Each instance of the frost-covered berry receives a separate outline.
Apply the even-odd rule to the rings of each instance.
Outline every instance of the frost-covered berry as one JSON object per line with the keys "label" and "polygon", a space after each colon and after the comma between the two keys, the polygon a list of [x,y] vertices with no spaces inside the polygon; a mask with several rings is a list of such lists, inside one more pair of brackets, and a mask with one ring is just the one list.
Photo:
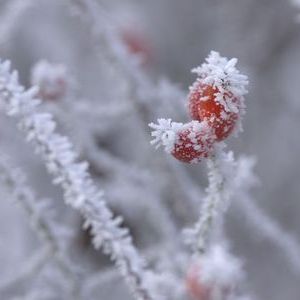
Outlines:
{"label": "frost-covered berry", "polygon": [[191,266],[187,273],[185,280],[185,284],[188,295],[192,298],[196,300],[210,300],[211,291],[209,287],[202,282],[201,281],[201,271],[200,266],[199,264],[195,264]]}
{"label": "frost-covered berry", "polygon": [[192,122],[187,126],[180,131],[178,133],[177,139],[172,152],[171,153],[175,158],[183,162],[189,163],[201,161],[203,158],[207,158],[211,151],[214,140],[212,137],[211,133],[207,127],[203,128],[200,123],[196,123]]}
{"label": "frost-covered berry", "polygon": [[31,77],[32,84],[39,87],[39,97],[44,100],[57,100],[63,98],[66,94],[69,82],[68,83],[67,72],[65,66],[60,64],[52,64],[46,61],[40,61],[33,67]]}
{"label": "frost-covered berry", "polygon": [[227,250],[217,244],[206,254],[195,261],[193,261],[188,269],[185,280],[185,284],[187,292],[193,299],[198,300],[229,299],[242,278],[243,274],[240,261],[227,252]]}
{"label": "frost-covered berry", "polygon": [[153,51],[149,41],[142,32],[137,29],[131,28],[127,27],[129,28],[123,28],[121,32],[121,37],[129,52],[132,54],[139,56],[141,59],[142,64],[146,65],[148,63],[152,60]]}
{"label": "frost-covered berry", "polygon": [[164,146],[166,152],[170,153],[177,159],[186,163],[196,163],[209,156],[213,149],[213,145],[215,141],[215,136],[208,125],[204,122],[193,121],[189,123],[185,124],[173,122],[169,119],[159,119],[157,124],[151,123],[149,126],[155,130],[151,133],[154,138],[151,143],[157,145],[157,147]]}
{"label": "frost-covered berry", "polygon": [[[187,292],[192,299],[199,300],[207,300],[222,299],[226,300],[229,299],[232,289],[231,285],[221,285],[217,286],[216,284],[207,283],[202,277],[202,273],[201,264],[199,263],[191,266],[187,274],[185,282]],[[218,298],[214,297],[215,294],[221,295]]]}
{"label": "frost-covered berry", "polygon": [[235,130],[240,123],[239,121],[244,113],[244,96],[247,92],[245,87],[248,83],[247,77],[241,74],[236,68],[237,59],[228,59],[220,56],[217,52],[212,51],[204,63],[199,67],[191,71],[198,75],[197,79],[190,89],[188,97],[188,103],[190,115],[194,120],[202,121],[206,121],[214,131],[218,141],[224,140]]}
{"label": "frost-covered berry", "polygon": [[205,121],[209,124],[214,131],[218,141],[226,139],[234,130],[239,119],[240,111],[240,100],[229,93],[224,93],[224,102],[231,102],[231,110],[225,108],[224,104],[217,100],[217,96],[219,92],[218,88],[209,85],[203,84],[199,81],[197,81],[192,88],[188,97],[189,101],[189,111],[191,116],[194,120]]}

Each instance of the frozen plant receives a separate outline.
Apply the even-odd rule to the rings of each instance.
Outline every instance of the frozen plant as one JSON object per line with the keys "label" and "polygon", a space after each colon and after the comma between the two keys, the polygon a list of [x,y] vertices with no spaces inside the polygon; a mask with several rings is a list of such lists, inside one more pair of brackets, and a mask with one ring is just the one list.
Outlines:
{"label": "frozen plant", "polygon": [[0,98],[2,99],[7,115],[12,117],[19,118],[19,128],[25,133],[27,140],[33,144],[36,150],[43,158],[48,170],[54,176],[54,183],[61,185],[64,191],[65,203],[82,213],[86,220],[85,225],[87,227],[91,226],[93,237],[93,243],[96,249],[102,247],[105,254],[109,255],[115,263],[131,288],[137,299],[157,299],[158,296],[151,295],[149,288],[154,280],[154,274],[146,268],[145,261],[139,254],[133,245],[132,240],[127,229],[120,226],[123,220],[119,217],[114,217],[112,212],[109,210],[103,197],[103,193],[96,188],[87,170],[88,165],[84,162],[78,162],[77,154],[74,151],[71,143],[66,137],[62,136],[55,132],[55,124],[50,114],[43,113],[39,113],[36,108],[40,101],[36,97],[37,93],[37,89],[33,88],[27,91],[19,84],[17,71],[11,73],[10,68],[10,63],[6,61],[1,63],[0,68]]}
{"label": "frozen plant", "polygon": [[[185,124],[173,122],[169,119],[159,119],[158,124],[150,123],[149,126],[153,129],[152,134],[153,139],[151,143],[157,147],[163,146],[166,152],[171,154],[180,161],[187,163],[198,163],[207,158],[209,185],[207,195],[203,201],[199,219],[193,228],[185,230],[186,240],[191,247],[197,260],[201,261],[201,280],[192,278],[188,275],[188,288],[195,298],[202,299],[230,299],[232,293],[230,283],[224,281],[229,280],[232,284],[236,281],[228,274],[235,273],[232,268],[239,263],[223,264],[220,260],[222,256],[219,248],[213,248],[211,244],[213,240],[223,240],[222,227],[223,213],[228,204],[233,192],[232,184],[236,164],[232,152],[226,153],[223,149],[225,145],[222,141],[228,137],[233,131],[237,131],[238,125],[244,112],[244,96],[247,92],[246,87],[248,81],[246,76],[240,74],[235,67],[237,59],[228,60],[213,51],[208,57],[205,63],[193,70],[199,76],[191,88],[188,98],[190,116],[194,120]],[[220,280],[219,274],[225,275]],[[200,266],[193,266],[198,270]],[[217,268],[226,268],[221,271]],[[194,270],[192,277],[196,276]]]}
{"label": "frozen plant", "polygon": [[195,121],[185,124],[173,122],[169,118],[168,120],[162,119],[158,119],[158,124],[151,123],[150,127],[154,129],[151,135],[155,138],[150,142],[158,148],[160,146],[164,147],[166,152],[170,153],[178,160],[188,163],[198,163],[203,157],[208,157],[212,150],[212,147],[215,140],[214,135],[207,123]]}
{"label": "frozen plant", "polygon": [[166,152],[170,153],[176,158],[181,161],[189,163],[196,163],[206,158],[209,172],[209,186],[207,190],[207,196],[203,203],[200,217],[194,228],[188,231],[188,235],[193,237],[191,243],[195,251],[201,253],[205,251],[214,223],[218,221],[218,216],[226,205],[230,197],[230,189],[228,189],[227,178],[231,178],[233,174],[227,176],[222,168],[222,163],[228,159],[232,160],[232,153],[226,155],[223,150],[223,144],[219,142],[226,139],[237,127],[245,108],[244,99],[244,95],[247,93],[246,86],[248,82],[247,77],[241,74],[236,68],[237,59],[233,59],[229,60],[219,55],[219,53],[212,51],[204,63],[199,67],[192,70],[199,76],[191,88],[188,96],[188,100],[190,116],[195,121],[185,124],[179,123],[175,123],[170,120],[159,119],[158,124],[150,123],[149,126],[153,129],[152,134],[154,138],[151,143],[158,147],[163,146]]}
{"label": "frozen plant", "polygon": [[[89,99],[81,99],[74,85],[68,84],[65,97],[58,102],[44,102],[45,109],[53,114],[55,119],[68,133],[80,153],[88,162],[92,169],[96,172],[109,174],[114,177],[113,184],[122,180],[125,189],[132,193],[129,198],[121,192],[121,198],[117,196],[115,201],[122,213],[126,215],[126,211],[130,210],[132,214],[146,207],[150,218],[156,218],[154,225],[161,234],[164,242],[168,244],[177,231],[168,213],[161,204],[159,196],[155,188],[151,183],[151,179],[147,171],[140,168],[134,168],[110,153],[98,147],[96,136],[101,126],[101,131],[108,124],[110,119],[125,117],[129,113],[129,109],[124,105],[114,104],[110,107],[106,105],[93,104]],[[67,70],[64,66],[47,63],[47,68],[43,68],[43,78],[60,78],[57,76],[52,76],[60,69]],[[143,200],[141,204],[136,204],[133,195],[134,188],[138,197],[144,196],[145,190],[147,190],[147,199]],[[51,81],[47,80],[44,86],[38,85],[39,91],[51,89]],[[40,65],[44,66],[44,62],[39,62],[34,68],[32,73],[34,74],[36,69],[39,69]],[[132,182],[141,182],[142,187],[135,187]],[[110,126],[106,130],[110,131]],[[120,191],[123,187],[119,186]]]}
{"label": "frozen plant", "polygon": [[247,76],[241,74],[236,67],[237,62],[236,58],[229,60],[219,55],[219,53],[212,51],[207,58],[205,63],[191,71],[198,77],[194,84],[190,87],[190,93],[188,96],[188,101],[190,116],[195,120],[202,121],[206,121],[213,130],[216,136],[216,140],[219,141],[226,139],[234,130],[241,130],[241,127],[236,125],[236,122],[240,124],[241,118],[245,112],[244,96],[247,92],[246,87],[248,83]]}
{"label": "frozen plant", "polygon": [[[256,18],[247,11],[265,4],[198,1],[191,1],[193,6],[179,0],[153,1],[117,1],[83,0],[56,1],[11,0],[1,3],[0,56],[9,58],[21,74],[20,81],[4,62],[0,64],[0,104],[7,114],[0,117],[0,148],[14,158],[10,161],[0,155],[0,176],[4,199],[16,199],[27,213],[39,241],[25,226],[19,230],[17,210],[2,201],[1,231],[0,264],[7,268],[0,277],[0,299],[48,300],[128,299],[217,300],[249,300],[254,298],[245,296],[243,291],[273,293],[276,289],[283,292],[284,282],[290,282],[286,272],[272,272],[272,276],[265,276],[259,255],[253,254],[250,235],[261,236],[273,246],[273,255],[278,249],[298,277],[300,270],[300,246],[296,238],[280,226],[280,220],[274,220],[261,207],[252,194],[256,181],[252,160],[246,156],[236,157],[226,146],[227,139],[242,130],[241,122],[246,109],[245,104],[247,77],[239,72],[236,59],[227,59],[213,50],[202,65],[191,71],[198,77],[187,92],[182,86],[187,75],[180,71],[190,65],[212,45],[239,56],[253,79],[253,95],[258,92],[251,103],[251,113],[259,106],[261,114],[250,118],[242,147],[252,146],[253,136],[259,141],[253,145],[259,159],[258,172],[264,171],[265,160],[260,152],[272,138],[270,131],[263,142],[258,139],[268,128],[271,119],[278,119],[285,136],[289,134],[279,118],[273,118],[277,98],[286,82],[290,83],[295,75],[269,88],[261,73],[262,69],[276,81],[277,59],[283,48],[289,44],[279,29],[273,36],[272,30],[281,28],[283,22],[276,22],[261,32],[271,43],[262,43],[264,51],[258,51],[261,35],[252,40],[252,26],[240,26],[251,31],[243,35],[243,43],[235,43],[228,29],[239,20],[249,24]],[[276,186],[282,190],[290,190],[282,170],[268,175],[270,185],[261,191],[262,197]],[[140,14],[133,26],[119,19],[119,12],[130,7],[129,3],[145,8],[146,16],[139,10],[129,12]],[[181,39],[174,8],[179,6],[185,11],[195,6],[196,19],[190,14],[179,14],[190,21],[179,24],[183,31],[193,33]],[[168,155],[161,155],[149,146],[149,122],[159,117],[157,124],[151,123],[154,146],[164,148]],[[156,73],[159,68],[172,72],[173,80],[179,80],[177,85]],[[278,131],[274,130],[276,155],[286,143],[282,138],[278,143]],[[157,53],[152,53],[145,33],[147,24]],[[204,164],[208,166],[208,188],[203,187],[205,171]],[[262,132],[250,131],[254,118]],[[281,282],[280,287],[264,283],[276,278]],[[249,228],[249,234],[238,235],[244,230],[244,217]],[[198,45],[194,56],[188,38]],[[46,196],[52,207],[47,206],[37,195]],[[28,182],[20,175],[20,167],[27,171]],[[281,163],[289,160],[289,155],[277,155]],[[262,10],[263,19],[269,24],[272,19]],[[253,282],[245,277],[243,266],[248,270]],[[23,145],[22,133],[28,138],[30,145]],[[31,153],[33,149],[43,158],[41,162]],[[186,46],[192,55],[181,55]],[[25,242],[24,248],[15,246],[15,235],[18,244]],[[180,47],[172,46],[171,40],[181,43]],[[262,111],[267,100],[274,102]],[[281,294],[276,291],[273,299],[280,299]],[[234,15],[227,24],[222,19]],[[165,7],[167,11],[158,11],[156,6]],[[19,125],[20,133],[16,132],[14,121]],[[225,213],[230,204],[230,210],[225,222]],[[26,89],[22,84],[38,86]],[[51,176],[58,187],[51,186]],[[283,217],[288,212],[279,207]],[[241,226],[230,227],[237,220]],[[171,48],[164,52],[165,42]],[[65,203],[54,201],[64,197]],[[236,34],[242,29],[233,26]],[[31,245],[31,236],[38,245]],[[166,26],[170,37],[166,39]],[[232,239],[227,238],[227,228]],[[263,124],[258,123],[263,115]]]}

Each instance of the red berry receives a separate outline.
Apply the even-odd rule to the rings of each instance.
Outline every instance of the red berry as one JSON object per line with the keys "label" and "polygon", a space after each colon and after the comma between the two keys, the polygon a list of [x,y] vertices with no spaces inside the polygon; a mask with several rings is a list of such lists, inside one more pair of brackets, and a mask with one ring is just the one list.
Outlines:
{"label": "red berry", "polygon": [[190,268],[187,273],[185,283],[188,294],[195,300],[213,300],[214,290],[218,288],[219,292],[224,300],[229,299],[229,297],[232,292],[232,287],[229,285],[217,285],[214,283],[209,284],[205,282],[201,277],[201,268],[200,263],[194,263]]}
{"label": "red berry", "polygon": [[192,119],[200,121],[205,121],[211,126],[215,133],[217,141],[221,141],[227,138],[233,131],[239,118],[240,102],[238,98],[233,96],[231,92],[225,93],[221,97],[221,102],[218,97],[219,89],[210,85],[204,84],[200,81],[197,81],[192,88],[190,93],[188,97],[189,103],[189,111]]}
{"label": "red berry", "polygon": [[198,265],[194,264],[189,270],[187,274],[185,282],[187,291],[190,296],[196,300],[210,300],[211,291],[209,287],[205,286],[205,284],[201,283],[200,273],[200,269]]}
{"label": "red berry", "polygon": [[152,50],[149,41],[145,38],[143,34],[137,30],[126,28],[121,33],[122,38],[130,53],[135,54],[141,56],[143,65],[144,64],[146,64],[150,62],[152,58]]}
{"label": "red berry", "polygon": [[205,123],[201,123],[194,121],[184,125],[181,131],[177,132],[177,137],[174,146],[174,148],[171,153],[175,158],[183,162],[188,163],[195,163],[200,161],[204,158],[208,157],[212,149],[215,138],[210,129]]}

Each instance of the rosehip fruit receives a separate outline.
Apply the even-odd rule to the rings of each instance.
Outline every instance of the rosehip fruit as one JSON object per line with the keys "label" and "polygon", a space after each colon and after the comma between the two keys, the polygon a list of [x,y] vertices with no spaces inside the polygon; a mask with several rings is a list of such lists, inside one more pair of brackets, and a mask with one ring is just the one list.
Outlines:
{"label": "rosehip fruit", "polygon": [[217,288],[219,294],[222,295],[222,299],[228,299],[232,291],[232,287],[229,285],[219,285],[211,283],[205,282],[201,277],[201,267],[199,263],[196,263],[191,266],[187,273],[185,283],[188,294],[195,300],[213,300],[215,291]]}
{"label": "rosehip fruit", "polygon": [[144,64],[145,64],[149,63],[152,59],[152,50],[149,42],[142,33],[138,31],[133,29],[126,28],[122,30],[121,35],[122,38],[130,53],[141,56],[142,62]]}
{"label": "rosehip fruit", "polygon": [[214,135],[206,124],[193,121],[183,126],[182,130],[177,133],[177,137],[175,142],[174,147],[171,153],[175,158],[183,162],[188,163],[195,163],[199,162],[204,158],[208,157],[212,150],[215,139]]}
{"label": "rosehip fruit", "polygon": [[196,264],[191,267],[188,272],[186,278],[185,283],[187,291],[190,296],[196,300],[210,300],[210,296],[211,292],[209,287],[205,286],[205,284],[201,283],[200,272],[199,266]]}
{"label": "rosehip fruit", "polygon": [[239,99],[229,92],[225,92],[220,98],[220,93],[218,88],[205,84],[204,84],[198,80],[191,89],[188,98],[189,111],[192,119],[200,121],[206,121],[215,133],[217,141],[221,141],[227,138],[232,133],[236,126],[240,113],[240,103]]}

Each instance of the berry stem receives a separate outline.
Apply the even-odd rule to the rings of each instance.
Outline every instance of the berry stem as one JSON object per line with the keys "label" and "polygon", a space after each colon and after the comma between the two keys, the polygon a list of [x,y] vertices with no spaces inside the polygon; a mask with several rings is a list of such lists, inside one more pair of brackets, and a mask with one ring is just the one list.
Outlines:
{"label": "berry stem", "polygon": [[208,172],[209,186],[207,190],[208,192],[208,196],[205,200],[203,204],[203,209],[200,221],[201,225],[199,233],[198,242],[198,249],[201,254],[206,250],[208,241],[214,226],[215,220],[220,210],[220,206],[222,203],[222,193],[224,186],[224,179],[221,173],[215,156],[214,156],[207,161]]}
{"label": "berry stem", "polygon": [[207,189],[207,195],[203,202],[201,212],[199,219],[192,229],[188,231],[191,234],[193,250],[194,250],[195,254],[204,254],[208,248],[208,244],[213,232],[217,235],[221,229],[222,225],[222,211],[224,206],[227,201],[227,194],[224,189],[225,185],[225,179],[221,171],[218,160],[215,154],[207,160],[208,174],[209,185]]}

